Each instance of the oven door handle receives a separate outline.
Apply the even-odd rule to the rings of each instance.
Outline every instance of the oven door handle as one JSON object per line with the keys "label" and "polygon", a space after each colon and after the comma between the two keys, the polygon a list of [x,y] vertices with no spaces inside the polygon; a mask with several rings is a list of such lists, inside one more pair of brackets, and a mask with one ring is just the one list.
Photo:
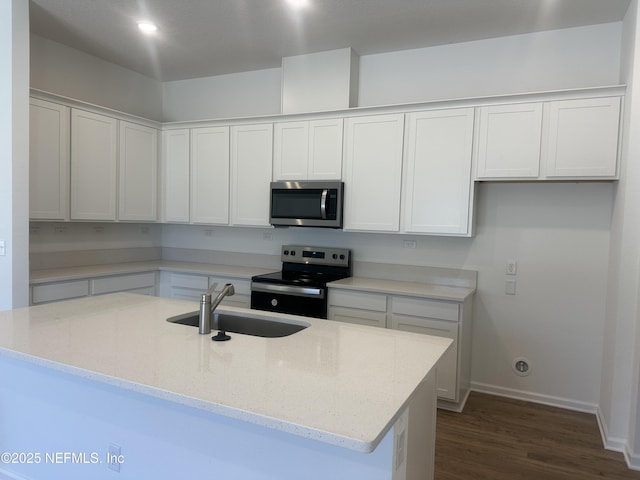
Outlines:
{"label": "oven door handle", "polygon": [[319,298],[321,299],[325,297],[325,291],[321,288],[315,288],[280,285],[274,284],[252,283],[251,290],[256,292],[277,293],[289,294],[296,296]]}

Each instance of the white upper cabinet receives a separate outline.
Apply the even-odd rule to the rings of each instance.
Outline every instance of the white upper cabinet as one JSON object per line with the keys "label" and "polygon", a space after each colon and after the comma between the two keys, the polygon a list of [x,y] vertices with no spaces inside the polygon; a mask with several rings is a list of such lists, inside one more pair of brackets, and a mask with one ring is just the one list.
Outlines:
{"label": "white upper cabinet", "polygon": [[555,101],[480,107],[480,125],[479,130],[476,180],[558,180],[569,179],[604,180],[617,178],[617,165],[621,98],[617,96],[559,100]]}
{"label": "white upper cabinet", "polygon": [[274,180],[305,180],[309,179],[328,180],[340,180],[342,172],[342,149],[343,119],[329,119],[294,122],[283,122],[274,124],[274,143],[273,176]]}
{"label": "white upper cabinet", "polygon": [[478,179],[503,178],[535,178],[539,177],[543,103],[525,103],[518,104],[487,106],[479,108],[480,118],[478,140],[477,175]]}
{"label": "white upper cabinet", "polygon": [[120,120],[119,153],[119,212],[118,219],[125,221],[157,221],[158,147],[158,133],[156,129]]}
{"label": "white upper cabinet", "polygon": [[162,133],[162,221],[167,222],[188,223],[190,218],[190,129],[179,129],[177,130],[167,130]]}
{"label": "white upper cabinet", "polygon": [[230,160],[229,133],[229,126],[220,126],[222,127],[196,128],[191,130],[191,223],[214,224],[225,225],[229,223],[229,164]]}
{"label": "white upper cabinet", "polygon": [[349,118],[345,120],[345,153],[343,169],[343,179],[345,183],[344,230],[380,231],[393,232],[399,231],[404,119],[403,113]]}
{"label": "white upper cabinet", "polygon": [[257,124],[253,125],[241,125],[231,127],[231,211],[230,224],[246,226],[269,226],[269,208],[270,182],[272,177],[273,153],[273,124]]}
{"label": "white upper cabinet", "polygon": [[543,163],[546,167],[546,177],[592,177],[615,178],[617,171],[620,107],[620,97],[607,97],[603,98],[595,98],[549,102],[545,107],[546,140],[543,152]]}
{"label": "white upper cabinet", "polygon": [[69,134],[70,112],[69,107],[36,99],[30,99],[30,183],[29,187],[30,199],[30,218],[34,220],[69,220],[69,173],[70,163]]}
{"label": "white upper cabinet", "polygon": [[404,198],[403,231],[407,233],[418,233],[452,235],[470,235],[472,187],[471,171],[474,122],[474,108],[461,108],[448,110],[438,110],[407,114],[406,167],[404,177]]}
{"label": "white upper cabinet", "polygon": [[71,220],[93,220],[112,221],[116,220],[117,164],[118,149],[117,144],[117,120],[109,117],[77,109],[72,109],[71,116]]}

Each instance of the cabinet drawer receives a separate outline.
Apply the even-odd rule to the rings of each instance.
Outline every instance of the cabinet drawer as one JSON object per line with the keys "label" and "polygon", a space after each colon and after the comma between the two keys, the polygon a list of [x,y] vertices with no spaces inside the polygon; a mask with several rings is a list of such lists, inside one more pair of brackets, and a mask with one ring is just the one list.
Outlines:
{"label": "cabinet drawer", "polygon": [[208,276],[200,275],[196,275],[180,274],[172,273],[170,279],[170,283],[172,287],[176,287],[190,289],[194,289],[202,292],[203,293],[207,291],[209,287],[209,281]]}
{"label": "cabinet drawer", "polygon": [[89,284],[87,280],[78,280],[76,281],[62,282],[43,285],[37,285],[33,287],[32,294],[32,303],[35,304],[61,300],[81,297],[89,295]]}
{"label": "cabinet drawer", "polygon": [[386,313],[387,309],[387,295],[349,291],[330,289],[329,292],[329,305],[355,308],[360,309],[377,311]]}
{"label": "cabinet drawer", "polygon": [[330,320],[369,326],[385,328],[386,326],[386,319],[387,317],[385,312],[378,312],[372,311],[330,306],[328,316]]}
{"label": "cabinet drawer", "polygon": [[395,314],[399,314],[417,316],[457,322],[459,317],[459,304],[455,303],[411,297],[391,297],[391,311]]}
{"label": "cabinet drawer", "polygon": [[92,289],[91,290],[93,295],[103,294],[117,292],[130,291],[138,289],[144,289],[150,287],[155,287],[155,273],[151,272],[147,273],[99,278],[91,280]]}

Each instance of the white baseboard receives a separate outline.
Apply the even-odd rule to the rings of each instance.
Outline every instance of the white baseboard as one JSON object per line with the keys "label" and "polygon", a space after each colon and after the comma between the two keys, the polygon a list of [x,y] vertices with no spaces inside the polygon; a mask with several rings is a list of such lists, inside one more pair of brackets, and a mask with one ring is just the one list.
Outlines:
{"label": "white baseboard", "polygon": [[484,393],[537,403],[587,413],[596,414],[597,410],[597,404],[582,402],[564,398],[540,394],[537,393],[513,389],[475,382],[471,382],[471,390]]}
{"label": "white baseboard", "polygon": [[633,454],[626,449],[625,448],[624,455],[626,462],[630,469],[638,471],[640,471],[640,454]]}

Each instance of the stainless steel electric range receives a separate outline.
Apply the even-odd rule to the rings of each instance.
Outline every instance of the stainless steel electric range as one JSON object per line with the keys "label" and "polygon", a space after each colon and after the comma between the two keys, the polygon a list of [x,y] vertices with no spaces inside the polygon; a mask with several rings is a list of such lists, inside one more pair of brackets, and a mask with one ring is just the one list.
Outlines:
{"label": "stainless steel electric range", "polygon": [[252,277],[251,290],[251,308],[255,309],[320,318],[327,318],[327,283],[351,276],[351,251],[347,249],[303,246],[295,245],[284,245],[281,250],[282,270],[277,272]]}

